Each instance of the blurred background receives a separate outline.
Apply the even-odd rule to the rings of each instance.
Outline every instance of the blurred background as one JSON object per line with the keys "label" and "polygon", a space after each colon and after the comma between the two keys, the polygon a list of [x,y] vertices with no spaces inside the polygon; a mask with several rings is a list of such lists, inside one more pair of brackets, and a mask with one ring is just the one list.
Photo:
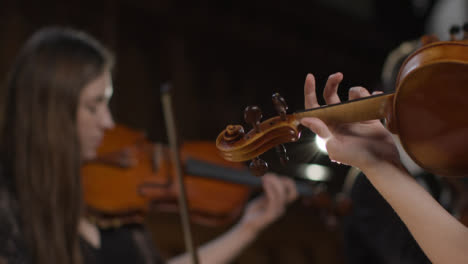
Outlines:
{"label": "blurred background", "polygon": [[[117,63],[114,74],[114,95],[110,103],[116,122],[144,132],[153,142],[167,142],[161,101],[160,88],[165,82],[170,84],[179,138],[183,141],[199,140],[212,141],[229,124],[241,124],[250,129],[242,119],[245,106],[256,105],[262,109],[264,118],[276,116],[270,96],[277,92],[283,96],[291,112],[303,110],[303,84],[307,73],[314,73],[320,91],[329,75],[339,71],[345,75],[340,92],[341,99],[346,99],[348,87],[363,86],[371,90],[392,90],[382,79],[384,64],[389,54],[405,41],[416,40],[424,34],[433,33],[447,40],[449,25],[466,22],[468,6],[465,0],[369,0],[223,1],[139,0],[46,0],[38,1],[16,0],[1,0],[0,5],[0,72],[3,81],[20,47],[33,32],[44,26],[57,25],[67,26],[86,31],[105,44],[116,55]],[[238,263],[344,263],[341,226],[342,214],[326,207],[298,201],[282,219],[267,230],[238,259]],[[343,192],[346,177],[350,172],[347,166],[330,163],[327,156],[315,149],[314,135],[306,132],[300,142],[286,145],[290,158],[289,166],[282,167],[272,153],[265,153],[265,159],[274,170],[306,182],[307,172],[299,169],[311,164],[322,165],[326,171],[325,178],[313,179],[313,186],[322,186],[332,198]],[[170,256],[184,250],[178,215],[154,212],[147,221],[154,232],[156,243],[164,256]],[[228,226],[212,227],[194,225],[195,243],[201,243],[223,232]]]}

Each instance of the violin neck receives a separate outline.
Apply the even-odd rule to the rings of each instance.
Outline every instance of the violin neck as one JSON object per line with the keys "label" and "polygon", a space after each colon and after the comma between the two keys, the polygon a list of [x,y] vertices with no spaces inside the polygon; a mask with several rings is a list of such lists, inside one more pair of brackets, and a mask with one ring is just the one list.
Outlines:
{"label": "violin neck", "polygon": [[388,119],[391,114],[394,94],[393,92],[388,94],[382,94],[358,99],[337,104],[323,106],[321,107],[302,111],[294,114],[296,119],[299,120],[305,117],[316,117],[328,124],[350,123],[371,120],[386,118]]}
{"label": "violin neck", "polygon": [[[185,165],[186,174],[220,180],[233,183],[245,185],[253,187],[261,187],[262,183],[260,178],[253,175],[248,170],[244,170],[229,168],[221,166],[208,162],[189,158],[186,160]],[[299,194],[303,196],[310,196],[315,194],[315,190],[311,186],[297,182],[296,181],[296,186]]]}

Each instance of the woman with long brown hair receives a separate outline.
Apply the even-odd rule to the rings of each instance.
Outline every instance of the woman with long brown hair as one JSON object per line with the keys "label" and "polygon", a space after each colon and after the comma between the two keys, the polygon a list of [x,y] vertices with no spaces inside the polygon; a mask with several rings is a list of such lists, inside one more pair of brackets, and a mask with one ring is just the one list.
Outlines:
{"label": "woman with long brown hair", "polygon": [[[0,145],[0,263],[76,264],[85,263],[106,263],[106,254],[101,246],[102,235],[97,228],[82,218],[83,207],[80,168],[83,161],[94,158],[105,131],[115,126],[107,104],[113,92],[111,74],[113,59],[109,52],[96,40],[82,32],[60,28],[46,28],[34,34],[23,47],[8,77],[7,85],[1,90]],[[267,226],[283,214],[286,205],[297,198],[295,186],[290,179],[273,175],[263,177],[264,195],[251,202],[240,222],[222,236],[199,249],[200,257],[203,263],[224,263],[231,260]],[[112,243],[111,251],[131,256],[128,245],[137,248],[135,241],[131,241],[132,233],[143,228],[118,229],[120,236],[130,241]],[[135,249],[129,262],[155,263],[157,259],[144,258],[145,252]],[[186,254],[173,259],[171,263],[188,263],[190,260]],[[152,244],[148,241],[147,248],[152,249]]]}
{"label": "woman with long brown hair", "polygon": [[[37,263],[81,263],[81,258],[78,231],[78,223],[82,209],[82,192],[79,173],[82,159],[92,155],[105,129],[114,125],[107,107],[107,101],[110,95],[110,72],[113,62],[112,56],[96,41],[83,33],[55,28],[51,28],[34,35],[22,49],[8,77],[7,85],[2,94],[3,104],[1,135],[2,197],[2,215],[12,216],[7,223],[1,224],[3,251],[15,258],[33,260]],[[99,122],[93,132],[85,125],[92,122]],[[95,143],[87,138],[94,138]]]}

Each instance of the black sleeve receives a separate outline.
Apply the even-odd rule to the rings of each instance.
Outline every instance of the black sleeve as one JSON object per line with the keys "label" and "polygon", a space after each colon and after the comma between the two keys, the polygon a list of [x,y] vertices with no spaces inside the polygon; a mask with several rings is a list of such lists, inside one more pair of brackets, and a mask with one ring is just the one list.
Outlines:
{"label": "black sleeve", "polygon": [[137,264],[159,264],[164,262],[158,254],[154,244],[151,239],[151,234],[144,226],[135,224],[136,225],[128,225],[117,228],[105,229],[100,229],[101,242],[101,246],[99,249],[95,249],[88,245],[84,245],[86,264],[126,264],[130,263]]}
{"label": "black sleeve", "polygon": [[361,264],[370,263],[393,264],[414,264],[431,263],[427,258],[414,239],[409,231],[389,204],[384,199],[372,185],[365,176],[361,173],[357,178],[351,190],[351,198],[353,201],[353,209],[350,215],[346,217],[344,226],[345,249],[349,264],[359,263]]}

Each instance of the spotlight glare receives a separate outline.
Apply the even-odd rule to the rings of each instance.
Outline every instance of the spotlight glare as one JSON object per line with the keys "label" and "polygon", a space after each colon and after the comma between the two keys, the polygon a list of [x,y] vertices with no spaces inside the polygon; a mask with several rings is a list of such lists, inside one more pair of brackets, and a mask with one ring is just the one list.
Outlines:
{"label": "spotlight glare", "polygon": [[325,181],[329,180],[330,176],[330,170],[328,167],[321,165],[314,164],[310,164],[310,165],[305,166],[304,173],[305,177],[310,180],[315,181]]}
{"label": "spotlight glare", "polygon": [[326,143],[324,139],[319,137],[319,136],[316,135],[315,138],[315,144],[318,149],[323,153],[328,153],[326,149]]}

